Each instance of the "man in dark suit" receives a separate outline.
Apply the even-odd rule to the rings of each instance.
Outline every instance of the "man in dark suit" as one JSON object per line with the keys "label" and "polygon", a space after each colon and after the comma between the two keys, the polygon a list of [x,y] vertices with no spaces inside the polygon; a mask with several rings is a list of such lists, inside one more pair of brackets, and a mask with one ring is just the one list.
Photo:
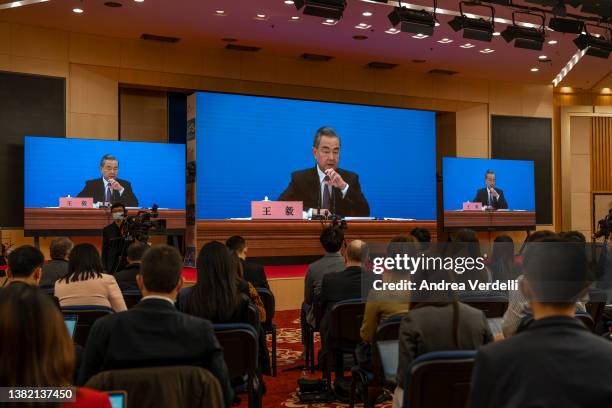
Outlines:
{"label": "man in dark suit", "polygon": [[246,261],[248,247],[246,241],[243,237],[235,235],[226,240],[226,245],[230,251],[236,255],[240,260],[243,269],[244,279],[252,284],[256,288],[262,288],[269,289],[269,285],[265,274],[264,267],[257,263]]}
{"label": "man in dark suit", "polygon": [[207,320],[179,312],[174,304],[178,292],[182,286],[182,260],[179,252],[174,248],[167,245],[158,245],[149,249],[142,260],[141,273],[136,278],[143,295],[142,300],[130,310],[106,316],[97,320],[92,327],[86,344],[85,353],[78,380],[78,384],[85,384],[89,378],[102,371],[117,369],[177,365],[189,365],[200,366],[210,371],[218,380],[223,391],[226,407],[230,406],[233,400],[233,393],[223,354],[223,350],[215,336],[212,324]]}
{"label": "man in dark suit", "polygon": [[107,154],[102,157],[100,164],[100,170],[102,177],[86,181],[85,188],[76,196],[81,197],[93,197],[94,202],[100,202],[109,205],[118,202],[120,202],[129,207],[138,207],[138,200],[132,190],[131,183],[125,180],[117,178],[118,174],[118,160],[114,155]]}
{"label": "man in dark suit", "polygon": [[130,244],[127,250],[127,264],[125,268],[115,274],[115,279],[121,290],[121,291],[134,290],[139,290],[137,283],[136,278],[140,271],[141,261],[149,247],[150,246],[145,243],[137,241]]}
{"label": "man in dark suit", "polygon": [[313,154],[317,163],[315,167],[299,171],[293,172],[291,176],[291,182],[284,192],[279,197],[279,201],[302,201],[305,209],[325,209],[342,216],[370,216],[370,210],[369,205],[361,190],[358,175],[350,171],[338,168],[340,153],[340,139],[333,129],[328,127],[322,127],[316,131],[313,146]]}
{"label": "man in dark suit", "polygon": [[612,382],[608,381],[612,364],[612,343],[592,333],[578,320],[574,318],[576,302],[588,292],[589,270],[584,244],[572,242],[556,237],[542,239],[539,243],[527,243],[523,266],[525,275],[520,287],[530,302],[534,320],[526,330],[508,339],[490,344],[480,349],[477,355],[472,380],[470,403],[471,408],[538,407],[591,407],[610,406],[612,399]]}
{"label": "man in dark suit", "polygon": [[125,223],[125,218],[127,215],[127,211],[125,207],[122,203],[114,203],[111,207],[111,215],[113,219],[112,223],[103,228],[102,255],[101,255],[103,267],[108,274],[113,274],[121,270],[127,265],[126,254],[126,242],[123,237],[123,231]]}
{"label": "man in dark suit", "polygon": [[504,196],[503,190],[495,187],[496,176],[493,170],[486,170],[485,177],[486,187],[478,190],[476,196],[473,201],[483,203],[481,204],[495,210],[500,209],[507,209],[508,205]]}
{"label": "man in dark suit", "polygon": [[51,261],[43,265],[42,270],[42,276],[39,285],[44,288],[54,288],[55,282],[65,276],[68,272],[68,257],[73,247],[73,243],[68,237],[60,237],[52,240],[49,250],[50,250]]}

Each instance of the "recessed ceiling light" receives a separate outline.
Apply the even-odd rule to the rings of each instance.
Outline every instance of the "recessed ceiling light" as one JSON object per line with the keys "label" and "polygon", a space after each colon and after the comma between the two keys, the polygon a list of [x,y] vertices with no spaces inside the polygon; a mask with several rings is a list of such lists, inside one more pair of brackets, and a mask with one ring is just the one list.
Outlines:
{"label": "recessed ceiling light", "polygon": [[300,19],[300,17],[298,16],[293,16],[292,15],[291,20],[296,21]]}
{"label": "recessed ceiling light", "polygon": [[84,10],[80,8],[73,8],[73,10],[72,11],[77,14],[80,14],[84,12]]}
{"label": "recessed ceiling light", "polygon": [[356,35],[352,37],[355,40],[367,40],[368,38],[367,36],[363,35]]}
{"label": "recessed ceiling light", "polygon": [[493,53],[494,51],[494,50],[489,48],[485,48],[485,49],[478,51],[481,53],[486,54]]}
{"label": "recessed ceiling light", "polygon": [[453,42],[453,40],[452,39],[444,38],[443,39],[436,41],[439,43],[444,44],[448,44]]}
{"label": "recessed ceiling light", "polygon": [[441,25],[440,24],[439,22],[435,22],[435,24],[433,24],[437,27]]}
{"label": "recessed ceiling light", "polygon": [[539,68],[533,67],[535,68],[531,68],[530,70],[531,72],[535,72],[539,71]]}
{"label": "recessed ceiling light", "polygon": [[294,1],[292,0],[285,0],[284,3],[284,4],[289,5],[293,5],[294,3]]}
{"label": "recessed ceiling light", "polygon": [[548,43],[549,45],[553,45],[557,44],[557,41],[555,40],[552,40],[548,41]]}
{"label": "recessed ceiling light", "polygon": [[601,36],[601,34],[596,33],[592,35],[595,37],[598,38],[602,37]]}
{"label": "recessed ceiling light", "polygon": [[266,18],[267,17],[266,14],[263,14],[259,13],[261,14],[256,14],[256,17],[262,19]]}
{"label": "recessed ceiling light", "polygon": [[373,13],[369,11],[366,11],[362,13],[362,16],[366,17],[370,17],[374,14]]}
{"label": "recessed ceiling light", "polygon": [[393,35],[401,33],[400,32],[400,30],[395,28],[389,28],[389,29],[385,31],[385,33]]}
{"label": "recessed ceiling light", "polygon": [[355,28],[365,30],[371,28],[372,26],[368,24],[364,23],[359,23],[359,24],[355,26]]}
{"label": "recessed ceiling light", "polygon": [[322,24],[331,26],[336,25],[338,21],[334,19],[327,19],[323,21]]}
{"label": "recessed ceiling light", "polygon": [[217,15],[225,15],[225,11],[223,10],[216,10],[215,13]]}
{"label": "recessed ceiling light", "polygon": [[541,55],[538,57],[540,60],[544,60],[547,59],[547,56],[545,55]]}
{"label": "recessed ceiling light", "polygon": [[413,35],[412,38],[418,39],[422,39],[430,37],[429,36],[424,34],[418,33],[420,34]]}
{"label": "recessed ceiling light", "polygon": [[501,34],[501,33],[496,31],[496,32],[493,33],[493,36],[500,36]]}
{"label": "recessed ceiling light", "polygon": [[144,0],[134,0],[135,2],[139,2],[140,3],[144,2]]}
{"label": "recessed ceiling light", "polygon": [[459,47],[466,49],[474,48],[476,46],[470,43],[467,43],[462,45]]}

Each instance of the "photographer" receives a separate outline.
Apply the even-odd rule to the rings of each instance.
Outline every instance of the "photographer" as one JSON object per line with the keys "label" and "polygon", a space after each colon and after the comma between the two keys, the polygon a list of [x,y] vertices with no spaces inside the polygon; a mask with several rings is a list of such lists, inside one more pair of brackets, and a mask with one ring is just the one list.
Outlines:
{"label": "photographer", "polygon": [[124,241],[123,236],[125,225],[125,219],[127,215],[126,207],[121,203],[116,203],[111,206],[111,214],[113,221],[110,225],[106,226],[103,230],[102,257],[103,267],[107,273],[112,274],[117,271],[121,270],[126,266],[127,262],[122,255],[124,254]]}

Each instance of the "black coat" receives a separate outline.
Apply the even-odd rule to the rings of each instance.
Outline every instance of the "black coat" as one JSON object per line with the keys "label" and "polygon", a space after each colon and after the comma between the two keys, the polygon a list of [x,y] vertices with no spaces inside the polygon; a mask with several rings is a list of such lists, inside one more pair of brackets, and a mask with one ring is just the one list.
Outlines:
{"label": "black coat", "polygon": [[[498,198],[492,197],[493,205],[493,209],[507,209],[508,205],[506,200],[502,189],[495,187],[495,190],[498,194]],[[481,202],[483,206],[488,205],[488,195],[487,188],[483,188],[478,190],[476,196],[472,202]]]}
{"label": "black coat", "polygon": [[[278,198],[279,201],[302,201],[304,209],[311,208],[319,208],[322,200],[321,193],[321,185],[316,166],[311,168],[294,172],[291,175],[291,182],[284,192]],[[337,188],[333,188],[333,194],[330,205],[335,202],[335,213],[342,216],[370,216],[370,207],[365,197],[362,193],[358,175],[355,173],[341,169],[335,169],[349,186],[346,196],[343,199],[341,191]]]}
{"label": "black coat", "polygon": [[[113,196],[111,200],[111,203],[119,202],[123,204],[127,207],[138,207],[138,200],[132,190],[131,183],[125,180],[116,178],[116,180],[124,189],[123,194],[120,195],[119,191],[113,189]],[[105,202],[105,193],[106,193],[102,177],[96,179],[88,180],[83,189],[77,196],[80,197],[93,197],[94,202]]]}
{"label": "black coat", "polygon": [[82,385],[95,374],[106,370],[145,367],[179,365],[191,365],[203,367],[211,372],[219,380],[227,406],[233,399],[233,393],[221,346],[215,336],[213,327],[210,321],[179,312],[171,303],[161,299],[145,299],[127,311],[106,316],[95,321],[90,331],[80,372],[78,383]]}
{"label": "black coat", "polygon": [[115,222],[113,222],[104,228],[103,231],[102,254],[101,253],[103,267],[107,273],[112,274],[123,269],[127,264],[126,256],[128,243],[122,238],[121,229]]}
{"label": "black coat", "polygon": [[136,281],[136,277],[140,270],[140,263],[132,263],[134,264],[129,264],[123,269],[115,274],[114,276],[122,292],[130,290],[139,290]]}
{"label": "black coat", "polygon": [[269,289],[269,285],[267,280],[263,266],[257,263],[246,261],[241,259],[241,263],[243,268],[244,279],[252,284],[256,288],[264,288]]}
{"label": "black coat", "polygon": [[612,403],[612,384],[609,380],[609,376],[612,371],[612,342],[590,333],[581,322],[571,317],[552,317],[534,321],[528,329],[508,339],[490,344],[481,348],[477,355],[473,374],[470,407],[475,408],[534,407],[542,408],[565,407],[610,407]]}

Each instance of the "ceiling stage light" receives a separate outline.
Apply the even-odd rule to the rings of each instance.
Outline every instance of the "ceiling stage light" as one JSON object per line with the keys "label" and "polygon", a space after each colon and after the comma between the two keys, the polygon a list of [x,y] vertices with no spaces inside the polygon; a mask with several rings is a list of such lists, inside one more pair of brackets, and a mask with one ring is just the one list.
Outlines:
{"label": "ceiling stage light", "polygon": [[346,7],[346,0],[294,0],[296,8],[300,11],[303,7],[303,14],[330,19],[340,20]]}

